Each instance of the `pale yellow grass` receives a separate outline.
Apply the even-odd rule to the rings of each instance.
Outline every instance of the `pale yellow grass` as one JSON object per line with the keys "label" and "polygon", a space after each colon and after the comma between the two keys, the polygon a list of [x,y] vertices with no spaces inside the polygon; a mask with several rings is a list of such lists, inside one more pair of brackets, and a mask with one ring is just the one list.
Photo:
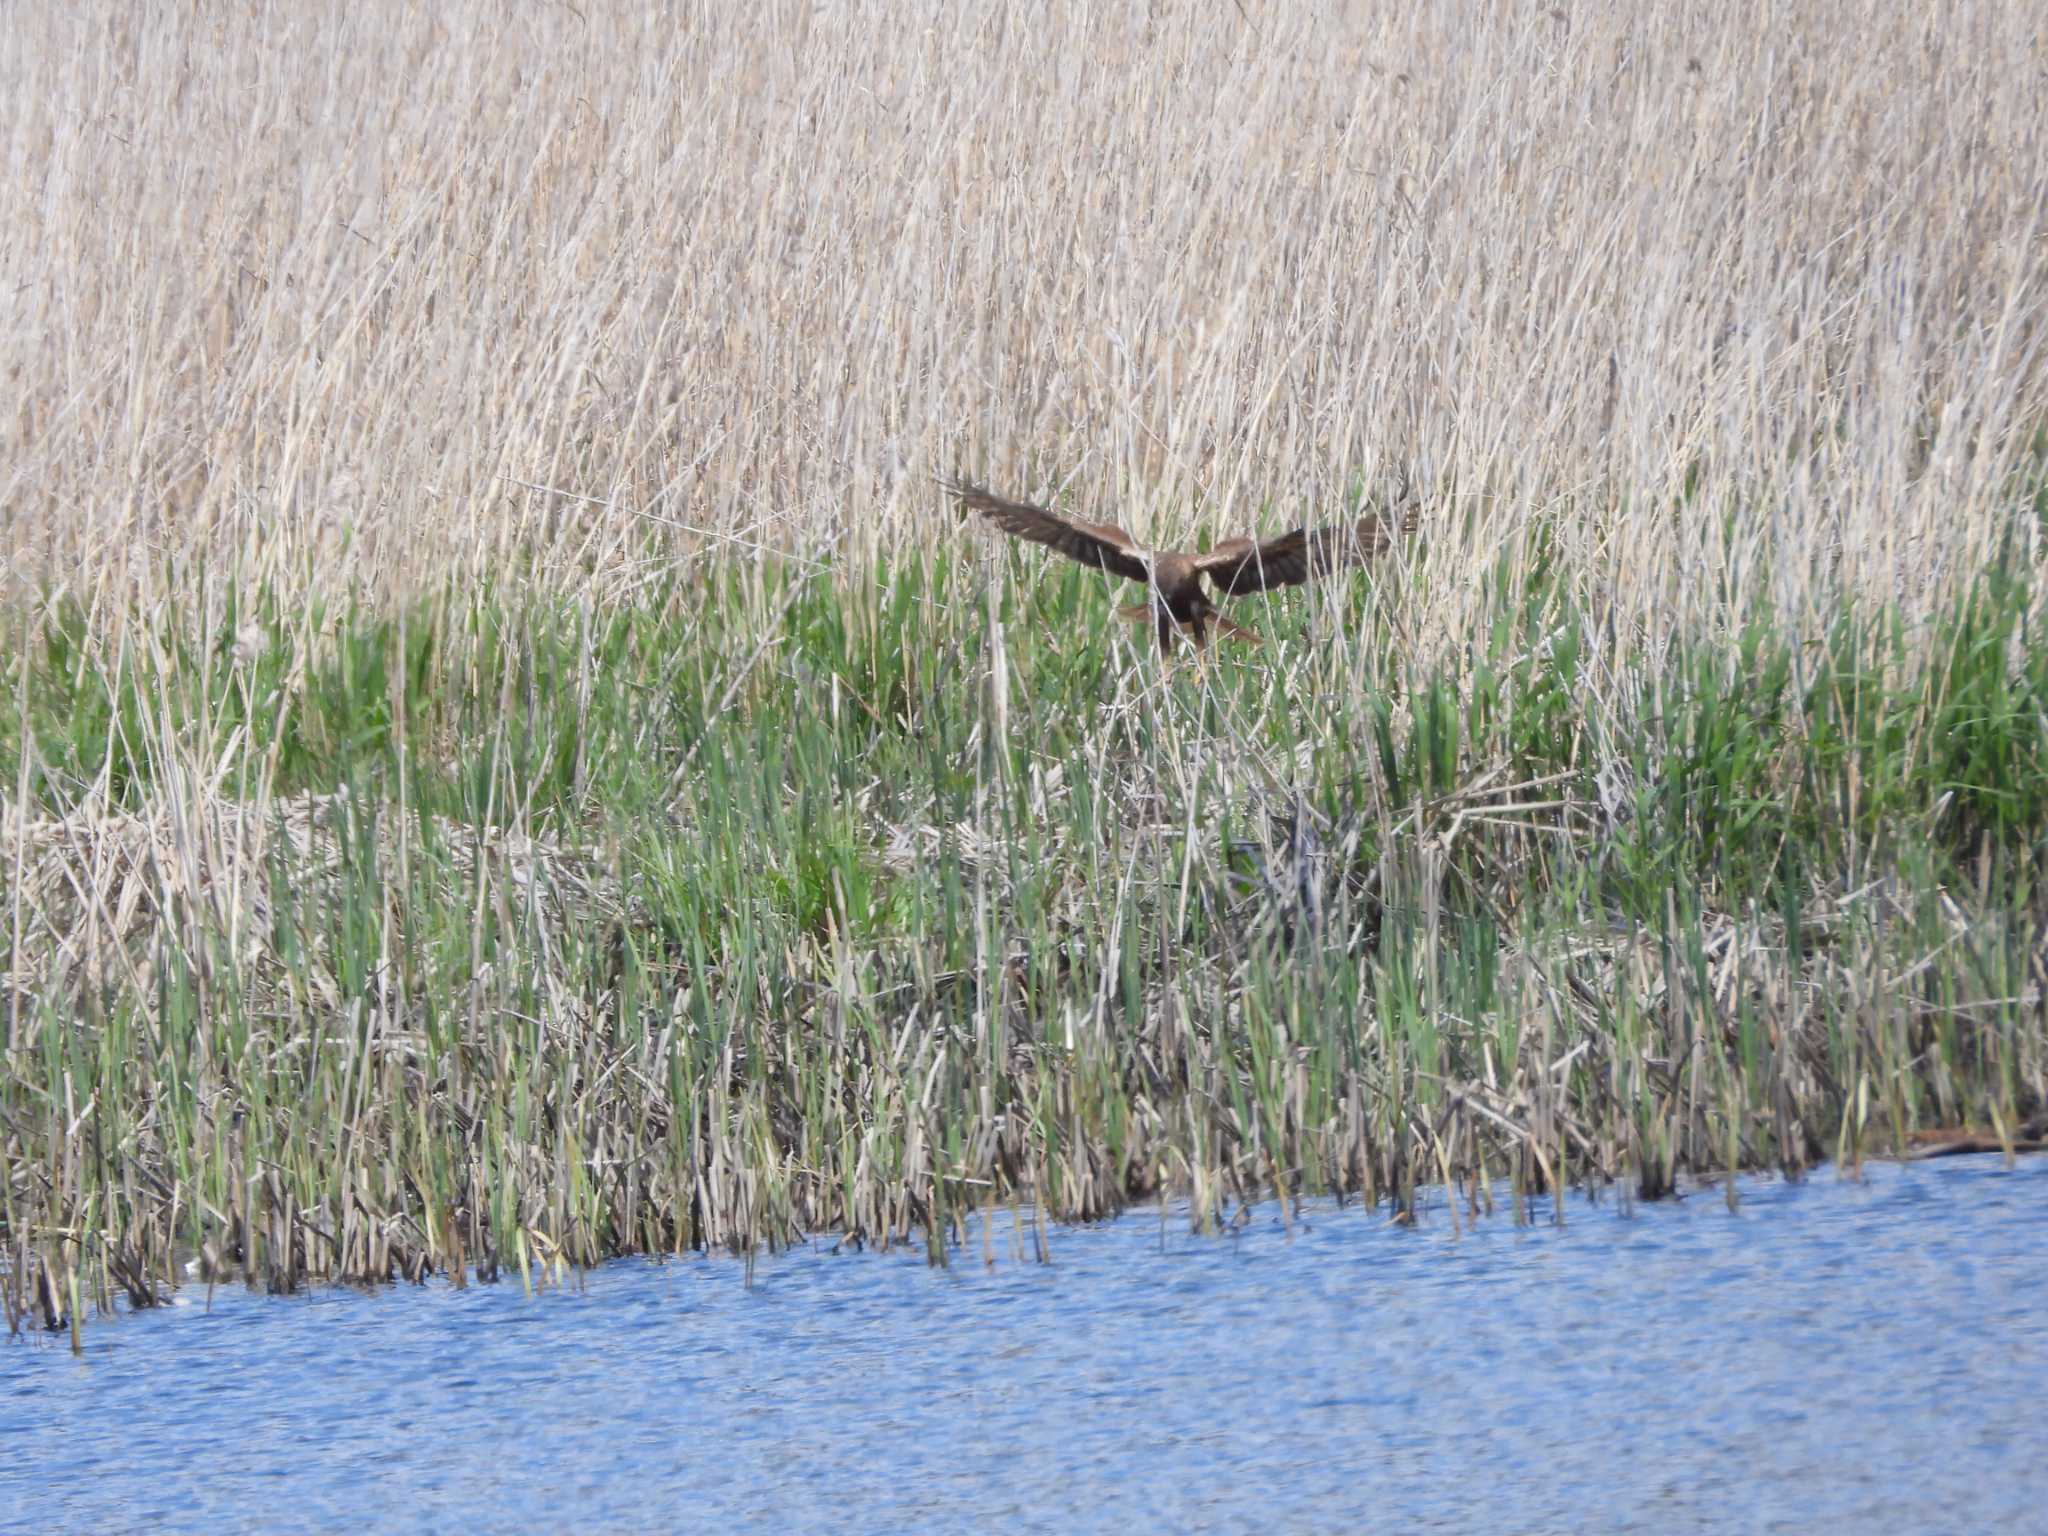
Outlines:
{"label": "pale yellow grass", "polygon": [[606,601],[700,553],[833,547],[854,557],[950,536],[929,472],[962,471],[1109,511],[1160,537],[1301,520],[1404,470],[1427,497],[1426,551],[1411,579],[1419,645],[1449,645],[1476,616],[1476,575],[1547,520],[1581,598],[1619,647],[1717,627],[1754,599],[1802,614],[1844,585],[1923,608],[2012,531],[2033,559],[2042,533],[2014,494],[2044,420],[2043,300],[2048,297],[2048,46],[2032,8],[2012,3],[1228,5],[421,6],[354,0],[274,6],[13,5],[0,35],[0,548],[15,592],[59,584],[109,615],[195,599],[201,570],[382,599],[496,572]]}
{"label": "pale yellow grass", "polygon": [[[1676,904],[1663,934],[1563,914],[1502,923],[1502,993],[1474,1020],[1439,975],[1457,839],[1490,827],[1474,865],[1509,906],[1549,840],[1618,836],[1654,773],[1632,754],[1662,646],[1714,642],[1764,608],[1811,634],[1852,594],[1932,614],[2000,548],[2038,566],[2048,390],[2048,28],[2019,0],[1548,4],[629,5],[13,3],[0,10],[0,615],[24,743],[0,800],[9,1124],[10,1323],[93,1255],[156,1285],[186,1229],[286,1278],[523,1257],[763,1240],[826,1223],[885,1237],[969,1191],[1053,1188],[1029,1141],[1038,1113],[1079,1137],[1058,1214],[1098,1214],[1157,1185],[1211,1206],[1338,1146],[1300,1106],[1246,1134],[1213,1088],[1152,1108],[1153,1044],[1196,1085],[1240,1069],[1186,1021],[1245,1019],[1274,974],[1222,950],[1166,958],[1197,879],[1230,888],[1207,827],[1301,797],[1318,748],[1404,679],[1435,680],[1548,551],[1569,597],[1590,746],[1572,774],[1529,777],[1480,741],[1432,796],[1365,795],[1328,867],[1378,851],[1343,944],[1364,945],[1367,906],[1421,917],[1419,1012],[1472,1081],[1435,1085],[1367,980],[1332,1186],[1394,1191],[1427,1177],[1564,1154],[1570,1114],[1607,1126],[1575,1165],[1657,1186],[1716,1157],[1802,1166],[1827,1114],[1853,1156],[1880,1101],[1901,1136],[1927,1104],[2016,1116],[2041,1100],[2038,975],[2009,960],[1986,834],[1974,907],[1950,896],[1935,918],[1854,835],[1804,907],[1808,949],[1708,891],[1688,969]],[[504,742],[410,743],[426,712],[399,697],[374,834],[345,827],[343,792],[285,795],[282,724],[318,646],[226,615],[236,585],[386,604],[496,581],[590,607],[627,601],[706,561],[799,558],[851,585],[903,549],[977,558],[931,475],[1050,495],[1174,543],[1313,520],[1403,478],[1422,498],[1416,549],[1374,569],[1397,589],[1396,658],[1371,673],[1336,643],[1246,662],[1359,685],[1279,749],[1249,722],[1221,731],[1133,662],[1064,763],[1012,750],[1002,605],[988,604],[988,719],[956,733],[983,748],[975,806],[852,807],[879,867],[931,881],[950,847],[970,880],[977,968],[938,976],[927,932],[802,934],[793,912],[710,939],[770,960],[802,1008],[673,980],[674,1018],[587,1026],[642,893],[725,879],[745,834],[589,847],[605,814],[651,819],[644,794],[541,824],[493,767],[487,807],[458,825],[409,800],[406,773]],[[64,748],[30,711],[32,600],[54,590],[82,603],[122,751]],[[1063,953],[1082,934],[1063,1042],[1004,1088],[989,1061],[1016,955]],[[1070,866],[1073,904],[1009,927],[1007,774],[1029,791],[1028,854]],[[700,1055],[684,1001],[734,1038],[819,1044],[815,1125],[770,1069]],[[645,678],[650,694],[697,685],[715,714],[776,668],[783,588],[711,676]],[[1086,951],[1120,954],[1126,926],[1162,938],[1162,970],[1120,1037]],[[1782,1053],[1704,1088],[1701,1020],[1746,1019],[1755,987]],[[1115,1076],[1155,1160],[1130,1174],[1063,1109]],[[685,812],[698,757],[751,749],[655,710],[638,730]],[[1966,1009],[1988,1020],[1981,1088],[1913,1032]],[[584,1173],[620,1146],[658,1149],[613,1210]],[[519,641],[448,691],[512,696]],[[1409,1118],[1441,1086],[1504,1132]],[[125,703],[118,654],[192,697]],[[431,1199],[399,1175],[419,1148],[447,1164]],[[971,1152],[945,1161],[936,1083]],[[1072,815],[1073,784],[1106,786],[1102,811]],[[447,646],[430,690],[483,653]],[[1142,750],[1117,713],[1165,722]],[[847,1049],[867,1016],[889,1044]],[[426,892],[407,860],[440,849]]]}

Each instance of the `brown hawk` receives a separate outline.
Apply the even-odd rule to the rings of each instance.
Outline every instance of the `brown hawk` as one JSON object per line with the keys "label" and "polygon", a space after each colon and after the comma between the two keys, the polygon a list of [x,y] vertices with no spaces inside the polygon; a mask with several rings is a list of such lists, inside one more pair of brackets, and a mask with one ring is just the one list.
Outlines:
{"label": "brown hawk", "polygon": [[1222,633],[1256,641],[1261,637],[1225,616],[1201,585],[1205,577],[1221,598],[1240,597],[1278,587],[1302,584],[1390,549],[1397,533],[1415,529],[1419,517],[1412,503],[1397,515],[1367,515],[1347,524],[1298,529],[1263,541],[1245,537],[1229,539],[1200,554],[1145,550],[1122,528],[1065,518],[1044,507],[1003,498],[970,483],[942,478],[938,481],[964,508],[979,512],[1006,533],[1052,548],[1085,565],[1149,585],[1152,601],[1119,609],[1125,619],[1154,622],[1162,653],[1169,652],[1176,634],[1186,634],[1199,650],[1212,623]]}

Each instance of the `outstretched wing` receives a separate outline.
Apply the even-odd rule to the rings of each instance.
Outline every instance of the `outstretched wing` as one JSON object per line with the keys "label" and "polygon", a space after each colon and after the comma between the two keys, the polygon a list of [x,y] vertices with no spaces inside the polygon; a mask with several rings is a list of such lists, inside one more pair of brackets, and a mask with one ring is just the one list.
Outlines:
{"label": "outstretched wing", "polygon": [[1297,530],[1262,542],[1244,537],[1225,541],[1196,559],[1196,566],[1224,596],[1242,596],[1281,586],[1301,584],[1384,552],[1393,546],[1396,533],[1413,530],[1418,524],[1418,512],[1411,505],[1396,523],[1378,516],[1363,517],[1350,524]]}
{"label": "outstretched wing", "polygon": [[1140,582],[1148,580],[1148,566],[1138,546],[1122,528],[1068,520],[1043,507],[1006,499],[978,486],[942,478],[938,482],[967,509],[979,512],[1006,533],[1053,549],[1080,563]]}

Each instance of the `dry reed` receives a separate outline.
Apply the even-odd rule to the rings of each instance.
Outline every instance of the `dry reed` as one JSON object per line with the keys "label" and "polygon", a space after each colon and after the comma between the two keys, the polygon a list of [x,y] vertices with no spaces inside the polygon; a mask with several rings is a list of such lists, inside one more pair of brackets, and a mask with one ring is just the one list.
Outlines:
{"label": "dry reed", "polygon": [[[1411,1201],[1414,1182],[1513,1169],[1517,1186],[1810,1159],[1943,1114],[2014,1124],[2044,1092],[2035,778],[2048,215],[2048,42],[2023,6],[1984,3],[1339,7],[894,7],[398,6],[371,2],[262,12],[26,5],[1,35],[0,546],[8,604],[5,1201],[9,1317],[76,1315],[77,1275],[147,1298],[182,1244],[277,1283],[720,1242],[743,1248],[822,1223],[885,1238],[1024,1191],[1058,1214],[1095,1215],[1165,1187],[1197,1200],[1325,1187]],[[1374,585],[1299,596],[1293,649],[1188,692],[1104,645],[1095,589],[1000,587],[926,478],[953,470],[1110,512],[1166,540],[1293,525],[1412,475],[1428,509],[1415,553]],[[1637,865],[1617,853],[1661,805],[1663,841]],[[1783,662],[1771,712],[1751,707],[1760,655]],[[1790,804],[1774,853],[1751,825]]]}

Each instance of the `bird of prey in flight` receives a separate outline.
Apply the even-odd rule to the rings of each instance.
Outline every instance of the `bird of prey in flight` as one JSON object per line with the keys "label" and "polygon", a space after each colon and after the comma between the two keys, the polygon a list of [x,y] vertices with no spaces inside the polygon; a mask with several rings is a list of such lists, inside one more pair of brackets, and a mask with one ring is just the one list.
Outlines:
{"label": "bird of prey in flight", "polygon": [[1399,514],[1363,516],[1348,524],[1298,529],[1263,541],[1245,537],[1229,539],[1200,554],[1145,550],[1121,527],[1067,519],[1044,507],[1005,498],[966,482],[942,478],[938,481],[964,508],[981,513],[1005,533],[1047,546],[1085,565],[1148,585],[1150,602],[1119,608],[1124,619],[1154,623],[1162,654],[1169,653],[1176,635],[1185,634],[1199,651],[1212,624],[1221,633],[1255,641],[1261,637],[1222,614],[1202,584],[1205,577],[1220,598],[1240,597],[1278,587],[1302,584],[1391,549],[1397,533],[1415,529],[1419,518],[1412,502]]}

